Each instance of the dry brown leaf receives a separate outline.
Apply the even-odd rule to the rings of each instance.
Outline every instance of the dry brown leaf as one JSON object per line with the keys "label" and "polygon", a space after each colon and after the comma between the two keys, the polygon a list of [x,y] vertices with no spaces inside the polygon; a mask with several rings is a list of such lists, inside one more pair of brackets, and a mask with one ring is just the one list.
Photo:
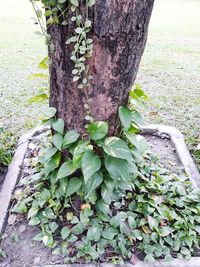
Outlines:
{"label": "dry brown leaf", "polygon": [[13,225],[16,221],[17,219],[17,215],[15,214],[11,214],[8,218],[8,223],[9,225]]}

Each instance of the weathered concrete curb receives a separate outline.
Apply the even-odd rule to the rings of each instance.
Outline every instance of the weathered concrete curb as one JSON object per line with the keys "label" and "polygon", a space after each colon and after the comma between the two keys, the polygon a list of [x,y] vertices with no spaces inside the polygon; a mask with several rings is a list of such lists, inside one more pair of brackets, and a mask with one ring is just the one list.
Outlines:
{"label": "weathered concrete curb", "polygon": [[33,131],[22,136],[19,140],[18,145],[13,158],[12,162],[9,167],[0,193],[0,235],[3,233],[6,225],[8,213],[9,207],[10,209],[10,204],[12,197],[13,192],[20,176],[21,172],[21,166],[22,164],[28,147],[29,141],[34,135],[43,131],[44,131],[44,127],[38,127],[33,130]]}
{"label": "weathered concrete curb", "polygon": [[[116,266],[121,267],[144,267],[200,267],[200,257],[193,257],[188,261],[180,259],[175,259],[172,261],[171,262],[157,261],[154,263],[150,264],[139,261],[134,265],[130,264],[117,265],[109,264],[95,264],[97,265],[89,264],[80,265],[82,264],[78,264],[54,265],[43,265],[42,267],[112,267]],[[38,266],[32,266],[35,267],[40,267],[42,266],[36,265]]]}
{"label": "weathered concrete curb", "polygon": [[189,177],[194,186],[200,188],[200,174],[188,149],[185,143],[183,134],[178,130],[175,128],[170,126],[160,125],[149,125],[145,127],[142,127],[142,132],[145,136],[145,134],[149,134],[161,137],[162,138],[167,137],[170,139],[176,150],[177,155],[186,173]]}
{"label": "weathered concrete curb", "polygon": [[[20,139],[12,162],[10,166],[4,182],[0,196],[0,235],[4,231],[7,219],[7,215],[10,205],[10,203],[15,186],[20,176],[21,170],[21,166],[23,162],[28,145],[31,138],[36,135],[43,132],[47,128],[41,127],[37,127],[30,133],[23,135]],[[142,132],[145,136],[145,134],[155,135],[162,138],[166,137],[170,139],[174,145],[178,156],[185,170],[195,187],[200,187],[200,175],[194,162],[185,144],[183,135],[176,128],[168,126],[160,125],[150,125],[146,127],[142,127]],[[200,257],[192,257],[191,260],[187,261],[179,259],[175,259],[170,262],[157,261],[153,264],[149,264],[139,261],[133,266],[138,267],[200,267]],[[107,264],[67,264],[65,265],[36,265],[32,267],[98,267],[112,267],[117,265]],[[132,264],[126,263],[128,264],[118,265],[116,266],[123,267],[132,267]]]}

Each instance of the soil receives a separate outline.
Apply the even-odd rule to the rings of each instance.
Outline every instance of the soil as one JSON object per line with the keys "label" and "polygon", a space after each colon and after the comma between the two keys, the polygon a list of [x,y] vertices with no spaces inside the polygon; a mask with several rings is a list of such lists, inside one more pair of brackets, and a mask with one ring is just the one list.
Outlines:
{"label": "soil", "polygon": [[[1,246],[6,255],[6,259],[0,258],[0,267],[26,267],[39,266],[51,264],[63,264],[63,260],[60,256],[52,255],[51,250],[46,247],[40,242],[33,241],[34,236],[38,233],[37,227],[28,226],[27,222],[25,217],[21,215],[15,215],[15,218],[10,214],[5,232],[3,236],[3,240]],[[168,138],[162,139],[158,137],[149,135],[145,135],[146,140],[147,139],[151,146],[152,151],[159,156],[161,165],[167,167],[176,172],[180,171],[180,167],[182,168],[176,155],[176,151]],[[37,156],[36,145],[32,143],[32,151],[29,147],[24,163],[25,162],[22,174],[22,178],[28,177],[28,167],[26,163],[26,159],[32,154],[32,158],[33,157]],[[37,140],[33,142],[37,143]]]}
{"label": "soil", "polygon": [[0,193],[2,188],[2,186],[6,175],[7,169],[8,168],[0,165]]}

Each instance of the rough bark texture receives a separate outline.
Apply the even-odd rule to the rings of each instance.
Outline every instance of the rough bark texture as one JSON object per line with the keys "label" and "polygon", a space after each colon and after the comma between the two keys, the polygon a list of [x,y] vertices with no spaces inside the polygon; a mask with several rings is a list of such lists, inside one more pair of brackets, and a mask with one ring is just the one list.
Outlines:
{"label": "rough bark texture", "polygon": [[[93,79],[91,84],[87,91],[88,97],[92,99],[90,106],[92,116],[97,120],[108,121],[110,126],[110,134],[117,134],[119,122],[117,112],[119,105],[125,105],[128,100],[128,96],[131,86],[135,80],[141,58],[146,43],[148,26],[153,6],[154,0],[97,0],[90,15],[93,22],[93,27],[91,35],[94,41],[94,52],[92,57],[89,61],[90,68]],[[86,96],[84,91],[77,88],[78,84],[73,82],[71,73],[74,65],[70,58],[72,47],[65,45],[66,40],[73,35],[73,28],[70,24],[67,26],[53,25],[48,29],[52,37],[52,41],[55,46],[55,52],[50,54],[51,65],[50,70],[51,77],[50,86],[51,90],[50,95],[50,105],[58,109],[58,116],[63,118],[66,125],[66,129],[76,129],[80,132],[84,132],[86,121],[84,120],[85,114],[84,105],[86,102]]]}

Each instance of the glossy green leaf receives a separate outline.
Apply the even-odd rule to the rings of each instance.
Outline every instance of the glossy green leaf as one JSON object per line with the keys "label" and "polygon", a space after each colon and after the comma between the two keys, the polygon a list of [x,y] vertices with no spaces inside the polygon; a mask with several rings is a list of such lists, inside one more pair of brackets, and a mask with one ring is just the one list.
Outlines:
{"label": "glossy green leaf", "polygon": [[90,177],[100,169],[101,165],[101,161],[99,157],[100,156],[95,155],[93,151],[89,150],[85,152],[82,159],[82,171],[84,176],[84,180],[86,184],[87,183]]}
{"label": "glossy green leaf", "polygon": [[105,122],[99,121],[97,121],[88,125],[87,131],[90,135],[91,139],[95,141],[101,139],[105,137],[108,132],[108,124]]}
{"label": "glossy green leaf", "polygon": [[105,161],[105,166],[107,170],[109,173],[110,177],[116,180],[118,180],[120,181],[121,179],[125,181],[129,181],[130,179],[130,169],[128,164],[126,160],[121,159],[108,156]]}
{"label": "glossy green leaf", "polygon": [[58,119],[52,124],[52,128],[57,132],[61,134],[63,134],[64,130],[64,123],[63,119],[60,118]]}
{"label": "glossy green leaf", "polygon": [[66,148],[70,146],[68,145],[70,145],[77,141],[79,137],[79,133],[75,130],[71,130],[67,132],[64,137],[63,144],[63,148]]}
{"label": "glossy green leaf", "polygon": [[119,113],[119,117],[122,124],[125,129],[129,129],[131,125],[132,119],[132,112],[129,108],[121,106],[120,106],[118,111]]}
{"label": "glossy green leaf", "polygon": [[132,161],[133,159],[131,152],[126,142],[121,139],[117,137],[110,137],[105,140],[105,144],[103,147],[104,151],[109,155],[116,158],[125,159],[128,161]]}
{"label": "glossy green leaf", "polygon": [[57,133],[55,134],[54,134],[52,138],[52,142],[57,149],[61,151],[63,142],[63,136],[61,134]]}
{"label": "glossy green leaf", "polygon": [[76,171],[76,170],[73,165],[73,162],[71,161],[67,161],[65,162],[61,165],[61,166],[58,171],[57,180],[64,178],[71,175],[72,174]]}
{"label": "glossy green leaf", "polygon": [[68,236],[69,238],[70,232],[69,228],[67,228],[66,226],[62,228],[61,232],[61,236],[63,240],[67,239]]}
{"label": "glossy green leaf", "polygon": [[64,196],[68,197],[70,196],[76,192],[81,188],[82,184],[82,180],[80,178],[74,177],[70,179],[66,190],[66,195]]}

